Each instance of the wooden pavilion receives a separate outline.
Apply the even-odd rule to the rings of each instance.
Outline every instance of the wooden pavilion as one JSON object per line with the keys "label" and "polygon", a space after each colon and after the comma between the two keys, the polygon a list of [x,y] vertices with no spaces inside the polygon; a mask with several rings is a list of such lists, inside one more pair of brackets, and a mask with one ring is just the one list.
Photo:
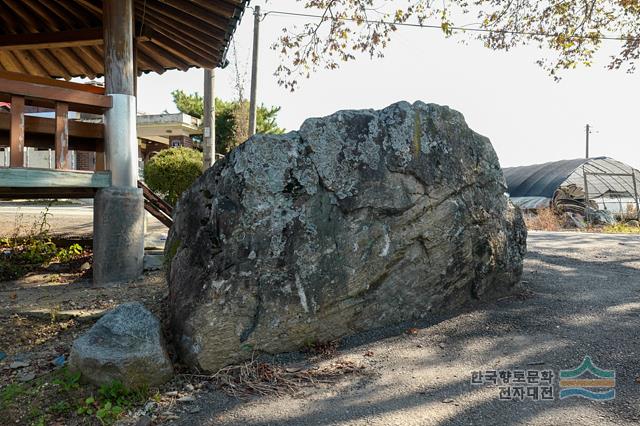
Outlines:
{"label": "wooden pavilion", "polygon": [[[94,212],[94,280],[103,282],[133,278],[141,271],[143,243],[140,230],[142,213],[141,191],[137,189],[138,168],[136,130],[136,76],[150,72],[162,73],[169,69],[186,70],[193,67],[216,68],[224,63],[228,44],[249,0],[0,0],[0,101],[10,104],[9,112],[0,110],[0,146],[10,147],[10,167],[0,168],[0,198],[96,197]],[[24,147],[55,148],[55,170],[25,168]],[[92,172],[69,171],[69,149],[96,151],[96,170]],[[94,122],[69,121],[69,111],[94,114],[105,118]],[[74,77],[94,78],[104,75],[104,88],[66,81]],[[47,108],[55,112],[55,119],[25,115],[30,107]],[[109,270],[119,270],[115,277]],[[129,263],[126,256],[136,258]]]}

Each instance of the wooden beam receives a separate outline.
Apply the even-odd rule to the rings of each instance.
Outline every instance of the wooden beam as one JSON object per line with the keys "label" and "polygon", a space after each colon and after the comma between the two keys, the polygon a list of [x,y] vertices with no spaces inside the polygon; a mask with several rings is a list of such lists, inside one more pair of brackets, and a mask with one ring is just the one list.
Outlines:
{"label": "wooden beam", "polygon": [[[185,12],[190,15],[193,20],[201,20],[207,25],[216,27],[226,32],[229,27],[229,22],[228,18],[220,14],[212,13],[209,9],[195,4],[189,0],[160,0],[164,5],[168,5],[176,9],[173,10]],[[229,16],[233,16],[234,10],[228,10]],[[208,2],[213,3],[218,7],[220,6],[219,2]]]}
{"label": "wooden beam", "polygon": [[103,188],[111,186],[111,175],[108,171],[102,172],[64,171],[58,170],[31,168],[0,168],[0,187],[7,188]]}
{"label": "wooden beam", "polygon": [[[104,138],[104,124],[78,121],[71,119],[68,123],[68,133],[70,138],[95,140]],[[33,116],[26,115],[25,118],[25,133],[30,137],[35,134],[50,136],[50,140],[53,142],[53,137],[56,129],[54,120],[50,118]],[[0,131],[8,132],[10,128],[11,113],[7,112],[0,112]],[[31,146],[28,142],[28,137],[25,146]]]}
{"label": "wooden beam", "polygon": [[[59,31],[55,32],[40,33],[10,34],[0,35],[0,51],[32,50],[35,49],[52,49],[72,47],[79,47],[103,45],[103,28],[90,28],[88,29]],[[139,42],[149,41],[149,38],[145,36],[140,36],[135,38]]]}
{"label": "wooden beam", "polygon": [[0,36],[0,50],[23,50],[42,49],[85,46],[89,46],[102,44],[102,28],[88,28],[90,29],[73,30],[45,33],[11,34]]}
{"label": "wooden beam", "polygon": [[80,75],[85,78],[94,79],[96,76],[90,66],[76,53],[79,47],[74,48],[65,48],[55,49],[56,54],[60,56],[66,64],[72,64],[76,67],[75,69],[79,71],[76,75]]}
{"label": "wooden beam", "polygon": [[161,47],[153,43],[151,43],[138,45],[138,50],[148,55],[152,59],[167,68],[174,67],[183,71],[189,70],[190,65]]}
{"label": "wooden beam", "polygon": [[[146,12],[140,3],[136,7],[137,12],[140,16],[144,11],[145,15],[145,21],[148,17],[155,18],[154,27],[158,28],[164,26],[170,30],[184,28],[188,30],[198,31],[198,36],[204,37],[202,39],[211,38],[217,44],[224,41],[227,33],[227,27],[223,30],[212,26],[206,20],[198,19],[178,9],[173,9],[163,4],[156,0],[148,0]],[[207,43],[214,45],[210,42]]]}
{"label": "wooden beam", "polygon": [[35,75],[42,77],[49,77],[47,70],[33,57],[29,51],[13,51],[12,53],[21,64],[28,74]]}
{"label": "wooden beam", "polygon": [[22,81],[10,80],[0,77],[0,94],[4,93],[14,96],[20,96],[32,99],[38,99],[46,101],[63,102],[70,104],[70,109],[76,111],[83,111],[87,107],[93,107],[92,109],[100,109],[105,110],[112,107],[112,101],[110,97],[67,88],[40,84],[29,83]]}
{"label": "wooden beam", "polygon": [[24,167],[24,111],[25,101],[23,97],[17,96],[11,96],[11,114],[10,137],[10,146],[11,150],[10,163],[10,167]]}
{"label": "wooden beam", "polygon": [[[25,140],[25,148],[50,149],[54,149],[54,139],[52,135],[44,135],[40,134],[28,135],[27,133]],[[103,141],[94,139],[74,138],[69,138],[69,149],[79,151],[94,151],[102,148],[97,148],[101,146],[102,142]],[[4,131],[0,131],[0,147],[8,145],[9,141],[8,135]]]}
{"label": "wooden beam", "polygon": [[68,129],[68,105],[63,103],[56,103],[56,115],[55,122],[56,120],[55,141],[55,169],[62,170],[70,168],[69,146],[69,142],[68,138],[69,134]]}
{"label": "wooden beam", "polygon": [[94,197],[96,192],[100,188],[5,188],[0,186],[0,199],[57,199],[63,198],[65,199],[80,198],[85,199]]}
{"label": "wooden beam", "polygon": [[11,52],[5,51],[0,51],[0,62],[5,70],[15,73],[25,73],[27,72],[21,64],[15,57]]}
{"label": "wooden beam", "polygon": [[57,32],[63,30],[64,27],[60,19],[53,13],[49,11],[38,2],[30,1],[22,1],[26,8],[28,13],[36,16],[39,21],[46,23],[47,30],[53,32],[53,31]]}
{"label": "wooden beam", "polygon": [[14,72],[0,71],[0,78],[44,85],[59,87],[75,90],[83,91],[96,94],[104,95],[104,88],[99,86],[71,82],[53,79],[46,77],[40,77]]}
{"label": "wooden beam", "polygon": [[63,78],[70,79],[71,75],[65,66],[61,62],[58,57],[54,55],[48,50],[33,50],[31,52],[36,59],[48,70],[48,76],[55,76],[59,78]]}

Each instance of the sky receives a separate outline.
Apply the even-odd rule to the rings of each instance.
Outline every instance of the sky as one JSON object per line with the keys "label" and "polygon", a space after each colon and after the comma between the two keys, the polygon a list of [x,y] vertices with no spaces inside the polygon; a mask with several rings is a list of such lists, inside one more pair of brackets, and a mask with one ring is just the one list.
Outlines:
{"label": "sky", "polygon": [[[279,86],[273,73],[280,62],[279,54],[269,48],[285,27],[305,24],[305,18],[268,15],[262,22],[260,34],[258,102],[282,107],[278,120],[280,127],[296,131],[306,118],[324,116],[343,109],[381,108],[398,101],[420,101],[447,105],[461,112],[472,129],[490,138],[503,167],[533,164],[557,160],[583,157],[585,153],[585,124],[591,124],[590,156],[610,156],[640,168],[640,135],[638,131],[640,90],[640,72],[634,74],[606,69],[608,57],[620,47],[616,41],[606,41],[602,53],[592,68],[581,68],[563,72],[561,82],[556,82],[535,61],[550,54],[531,45],[505,52],[486,49],[481,43],[470,39],[464,44],[461,37],[445,38],[440,30],[400,27],[382,59],[371,59],[365,55],[332,71],[321,70],[300,82],[300,87],[293,93]],[[195,69],[187,72],[169,71],[162,75],[150,74],[139,78],[138,95],[138,111],[147,113],[176,112],[170,93],[174,89],[202,93],[203,70]],[[252,10],[247,10],[235,34],[238,68],[249,83],[253,24]],[[223,70],[216,70],[216,96],[226,100],[236,98],[234,56],[231,52],[227,57],[233,63]],[[276,2],[253,1],[252,5],[263,4],[263,10],[302,11],[296,0],[280,0]]]}

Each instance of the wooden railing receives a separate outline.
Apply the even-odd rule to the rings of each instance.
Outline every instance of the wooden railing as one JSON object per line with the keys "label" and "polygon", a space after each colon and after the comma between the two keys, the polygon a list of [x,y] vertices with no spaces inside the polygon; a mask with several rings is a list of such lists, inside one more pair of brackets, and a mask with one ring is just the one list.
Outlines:
{"label": "wooden railing", "polygon": [[172,215],[173,213],[173,207],[156,194],[147,186],[142,181],[138,181],[138,188],[143,189],[144,203],[145,209],[153,216],[166,226],[171,227],[173,223]]}
{"label": "wooden railing", "polygon": [[[10,113],[0,112],[0,145],[10,146],[10,168],[24,168],[24,147],[55,148],[55,170],[66,170],[70,168],[70,149],[96,152],[96,170],[104,170],[104,121],[91,122],[69,121],[69,111],[102,115],[111,107],[111,98],[104,95],[104,90],[99,87],[7,72],[0,72],[0,102],[10,102]],[[43,107],[55,111],[55,119],[25,115],[25,106]]]}

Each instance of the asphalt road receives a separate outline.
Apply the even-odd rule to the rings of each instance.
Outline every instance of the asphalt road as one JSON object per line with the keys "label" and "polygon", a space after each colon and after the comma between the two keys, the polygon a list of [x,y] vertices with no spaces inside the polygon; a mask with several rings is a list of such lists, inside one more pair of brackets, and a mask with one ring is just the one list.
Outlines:
{"label": "asphalt road", "polygon": [[[69,205],[55,205],[50,207],[48,212],[47,221],[50,226],[49,231],[52,235],[71,237],[91,237],[93,230],[93,207],[91,203],[86,202]],[[0,236],[13,236],[18,228],[21,234],[29,233],[36,222],[41,223],[41,216],[45,209],[45,205],[34,205],[26,203],[6,202],[0,202]],[[160,248],[164,248],[164,242],[167,232],[167,228],[148,213],[146,213],[147,222],[146,245]]]}
{"label": "asphalt road", "polygon": [[[338,354],[338,359],[348,359],[365,366],[362,374],[348,376],[336,383],[309,388],[292,397],[263,397],[243,402],[214,392],[203,392],[187,407],[176,407],[181,418],[170,424],[193,425],[544,425],[640,425],[640,273],[640,238],[636,236],[531,232],[520,295],[485,304],[474,310],[454,314],[432,325],[423,324],[415,334],[409,335],[398,329],[384,331],[396,336],[383,338],[375,333],[347,340]],[[500,400],[498,385],[471,385],[473,371],[553,370],[553,400]],[[590,356],[597,367],[615,371],[615,400],[598,402],[576,397],[559,399],[558,372],[578,367],[586,356]]]}

